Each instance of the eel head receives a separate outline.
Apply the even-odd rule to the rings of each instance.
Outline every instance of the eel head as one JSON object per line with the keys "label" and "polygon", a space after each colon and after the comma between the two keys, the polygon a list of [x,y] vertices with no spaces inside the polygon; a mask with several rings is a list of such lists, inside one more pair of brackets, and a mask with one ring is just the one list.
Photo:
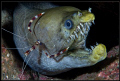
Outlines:
{"label": "eel head", "polygon": [[46,13],[37,21],[40,24],[36,24],[35,28],[34,29],[36,37],[46,45],[47,49],[47,52],[48,50],[50,54],[55,54],[62,50],[66,48],[70,48],[65,52],[62,54],[65,55],[59,62],[56,62],[54,59],[48,58],[43,54],[44,56],[40,57],[42,58],[40,59],[45,61],[42,61],[45,69],[54,74],[60,73],[72,68],[84,67],[93,65],[105,59],[107,54],[105,45],[101,44],[96,44],[96,46],[91,46],[91,49],[87,48],[86,45],[86,39],[89,32],[91,26],[94,24],[95,16],[92,12],[91,14],[91,8],[90,8],[87,10],[79,10],[78,8],[67,6],[63,6],[65,7],[58,7],[50,9],[44,10],[42,11]]}

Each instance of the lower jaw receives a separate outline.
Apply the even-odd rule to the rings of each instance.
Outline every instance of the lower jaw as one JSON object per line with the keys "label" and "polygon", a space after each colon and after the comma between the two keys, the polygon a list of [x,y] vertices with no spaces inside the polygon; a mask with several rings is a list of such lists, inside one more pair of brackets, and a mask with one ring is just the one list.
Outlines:
{"label": "lower jaw", "polygon": [[93,52],[94,51],[89,48],[84,47],[86,48],[76,49],[68,50],[67,55],[68,55],[75,58],[84,59],[85,58],[86,59],[90,57],[92,54]]}
{"label": "lower jaw", "polygon": [[[88,48],[81,49],[71,50],[73,51],[68,51],[69,56],[71,56],[76,59],[78,58],[80,60],[85,59],[92,63],[92,64],[96,64],[96,63],[105,59],[107,55],[107,53],[106,48],[104,44],[97,44],[99,45],[95,46],[92,50]],[[88,50],[87,51],[87,49],[88,49]],[[90,50],[90,51],[89,52],[89,50]]]}
{"label": "lower jaw", "polygon": [[[92,53],[92,49],[93,51],[92,47],[91,49],[86,47],[86,40],[83,40],[77,44],[76,42],[72,47],[70,47],[67,54],[71,56],[81,58],[85,57],[89,57]],[[96,43],[96,45],[97,45],[97,44]],[[78,54],[78,52],[79,52],[79,53]],[[76,55],[76,53],[77,53],[77,54]]]}

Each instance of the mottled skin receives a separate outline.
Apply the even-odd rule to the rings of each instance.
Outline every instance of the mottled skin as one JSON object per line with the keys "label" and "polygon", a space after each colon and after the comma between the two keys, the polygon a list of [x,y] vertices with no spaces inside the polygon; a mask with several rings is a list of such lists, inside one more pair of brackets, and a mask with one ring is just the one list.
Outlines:
{"label": "mottled skin", "polygon": [[[80,22],[84,23],[85,22],[89,22],[95,19],[95,15],[87,11],[82,11],[74,7],[66,6],[62,7],[58,7],[44,10],[34,10],[24,7],[21,4],[14,12],[14,33],[22,37],[24,37],[28,39],[24,39],[19,37],[14,36],[14,41],[16,45],[17,48],[23,48],[25,49],[20,49],[18,50],[23,59],[24,59],[32,69],[43,74],[48,75],[53,75],[61,73],[69,70],[73,68],[84,67],[93,65],[102,60],[106,58],[106,47],[102,44],[97,45],[92,52],[87,51],[85,46],[84,48],[80,47],[81,44],[80,43],[83,39],[80,34],[78,38],[79,39],[71,40],[69,43],[66,41],[76,28],[77,26]],[[70,47],[69,50],[62,55],[57,57],[58,58],[47,58],[47,57],[42,50],[43,50],[43,48],[38,46],[36,46],[36,49],[29,54],[25,60],[25,57],[24,53],[31,48],[32,44],[33,46],[37,40],[38,39],[44,43],[47,48],[48,49],[44,49],[49,52],[51,55],[54,54],[59,53],[57,52],[66,48],[66,47]],[[32,34],[28,31],[27,27],[29,22],[35,15],[39,14],[44,11],[46,13],[41,17],[37,19],[33,22],[31,26]],[[71,19],[73,23],[73,25],[72,29],[69,30],[65,28],[64,24],[67,19]],[[82,16],[78,16],[78,11],[82,13]],[[39,62],[38,64],[38,57],[40,57]]]}

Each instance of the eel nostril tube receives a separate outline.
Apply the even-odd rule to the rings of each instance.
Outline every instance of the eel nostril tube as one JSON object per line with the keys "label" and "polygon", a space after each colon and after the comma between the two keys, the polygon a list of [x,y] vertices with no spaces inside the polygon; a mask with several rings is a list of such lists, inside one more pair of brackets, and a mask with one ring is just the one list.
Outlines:
{"label": "eel nostril tube", "polygon": [[82,16],[82,13],[78,11],[78,16]]}
{"label": "eel nostril tube", "polygon": [[91,12],[92,8],[89,7],[88,12]]}

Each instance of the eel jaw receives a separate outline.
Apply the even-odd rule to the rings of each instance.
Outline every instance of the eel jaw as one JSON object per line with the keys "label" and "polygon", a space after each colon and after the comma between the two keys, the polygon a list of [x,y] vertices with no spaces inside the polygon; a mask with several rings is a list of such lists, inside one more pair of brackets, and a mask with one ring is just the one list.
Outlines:
{"label": "eel jaw", "polygon": [[90,55],[89,59],[93,62],[95,63],[105,59],[107,55],[106,49],[105,45],[101,44],[99,44],[93,49],[92,54],[93,55]]}
{"label": "eel jaw", "polygon": [[[94,25],[94,20],[90,22],[80,23],[79,23],[73,32],[67,39],[67,43],[68,43],[72,42],[72,46],[71,44],[70,49],[73,48],[78,48],[76,49],[85,48],[87,50],[91,51],[91,49],[86,48],[86,40],[89,30],[90,30],[90,26],[92,26],[92,22]],[[93,46],[90,47],[93,49]]]}
{"label": "eel jaw", "polygon": [[[92,63],[90,64],[93,65],[100,61],[104,60],[106,58],[107,54],[105,45],[96,43],[96,45],[95,46],[91,46],[91,49],[87,48],[86,47],[86,40],[88,33],[90,29],[90,25],[91,27],[92,23],[95,24],[94,21],[94,20],[90,22],[81,23],[78,25],[77,26],[75,30],[74,30],[72,35],[70,35],[69,39],[67,41],[69,44],[70,40],[73,41],[74,41],[73,44],[76,43],[77,46],[77,49],[76,48],[73,50],[77,50],[77,51],[72,51],[71,53],[71,47],[73,49],[74,47],[73,45],[73,48],[71,44],[70,48],[67,53],[68,55],[77,58],[75,57],[82,59],[84,59],[84,56],[86,58],[87,56],[87,60]],[[76,42],[76,39],[77,41],[80,35],[82,38],[81,42],[77,43]],[[77,53],[78,50],[80,51],[78,52]]]}

